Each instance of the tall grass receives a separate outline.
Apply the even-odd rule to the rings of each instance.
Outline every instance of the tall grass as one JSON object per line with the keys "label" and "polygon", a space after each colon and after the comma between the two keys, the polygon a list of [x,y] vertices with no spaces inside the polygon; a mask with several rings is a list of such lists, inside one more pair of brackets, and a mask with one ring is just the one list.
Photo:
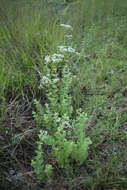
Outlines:
{"label": "tall grass", "polygon": [[0,22],[5,24],[1,24],[0,31],[0,41],[1,45],[0,49],[1,55],[0,60],[1,68],[0,75],[2,86],[2,93],[8,93],[6,92],[12,93],[10,96],[18,91],[21,92],[25,91],[26,88],[36,92],[38,84],[36,68],[39,67],[39,68],[43,67],[43,58],[45,55],[55,51],[55,49],[58,43],[63,40],[62,32],[60,28],[59,23],[55,21],[55,18],[48,17],[43,13],[46,11],[45,8],[44,3],[39,3],[32,1],[28,4],[26,1],[18,2],[14,2],[11,4],[9,0],[8,5],[8,10],[6,10],[5,4],[3,0],[2,7],[2,11],[3,11],[2,15],[5,20],[1,19]]}
{"label": "tall grass", "polygon": [[[102,44],[102,39],[104,44],[105,42],[105,37],[109,38],[116,36],[118,39],[120,43],[126,43],[127,37],[125,28],[126,22],[126,15],[127,5],[126,0],[119,1],[117,0],[110,1],[98,0],[79,0],[69,4],[65,10],[65,20],[69,20],[67,21],[75,27],[74,33],[74,37],[73,39],[78,43],[80,50],[81,48],[81,42],[83,37],[91,41],[88,43],[92,45],[88,48],[90,49],[96,45],[98,42],[98,44]],[[85,44],[82,45],[85,46]]]}

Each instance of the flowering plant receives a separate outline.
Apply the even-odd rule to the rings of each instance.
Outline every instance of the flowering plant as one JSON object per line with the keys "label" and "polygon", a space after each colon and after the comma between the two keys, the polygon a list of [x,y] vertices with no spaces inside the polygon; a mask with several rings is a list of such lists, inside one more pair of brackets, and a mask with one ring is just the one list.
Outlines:
{"label": "flowering plant", "polygon": [[[67,63],[66,58],[65,52],[68,53],[76,53],[75,49],[65,46],[59,46],[58,50],[64,54],[59,54],[49,55],[45,57],[45,69],[46,75],[41,77],[40,84],[40,88],[45,90],[47,98],[47,102],[43,107],[39,101],[35,100],[36,107],[38,112],[33,112],[34,117],[40,127],[39,137],[37,143],[38,145],[35,158],[32,162],[34,168],[37,176],[39,180],[43,179],[47,176],[52,176],[53,170],[54,165],[52,164],[51,160],[55,160],[55,164],[69,172],[69,168],[71,168],[73,161],[80,165],[86,160],[88,153],[88,149],[91,142],[90,138],[85,136],[85,132],[84,130],[88,119],[87,114],[80,109],[77,110],[74,118],[74,112],[72,102],[72,97],[70,93],[70,90],[72,86],[72,78],[73,76]],[[50,159],[45,160],[45,148],[47,149]]]}

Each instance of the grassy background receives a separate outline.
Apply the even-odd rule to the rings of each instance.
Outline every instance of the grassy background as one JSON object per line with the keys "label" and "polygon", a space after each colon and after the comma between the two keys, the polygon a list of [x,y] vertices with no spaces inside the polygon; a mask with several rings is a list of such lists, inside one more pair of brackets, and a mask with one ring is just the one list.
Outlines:
{"label": "grassy background", "polygon": [[[48,1],[18,1],[0,0],[0,137],[1,141],[0,160],[1,158],[0,182],[5,186],[10,184],[6,179],[7,174],[12,168],[23,172],[27,181],[23,188],[28,188],[28,177],[26,174],[31,168],[30,164],[35,146],[36,133],[33,132],[36,126],[33,120],[31,112],[34,108],[32,103],[35,98],[44,99],[38,88],[39,82],[38,70],[43,69],[45,55],[54,53],[58,44],[64,43],[64,37],[65,31],[61,30],[60,23],[65,23],[73,26],[73,39],[72,44],[76,44],[78,51],[81,52],[81,57],[77,64],[77,78],[74,82],[72,92],[75,109],[81,106],[90,116],[89,124],[86,130],[93,142],[89,153],[89,157],[87,161],[78,171],[75,167],[72,182],[72,189],[90,189],[94,190],[109,189],[127,189],[127,100],[127,4],[126,0],[106,0],[84,0],[65,2],[54,1],[53,3]],[[55,184],[59,188],[59,178],[53,184],[47,183],[46,190]],[[62,182],[61,186],[64,190],[64,184],[66,184],[66,179],[61,173]],[[33,179],[31,188],[35,188]],[[29,135],[29,130],[32,130],[32,135]],[[28,131],[28,135],[24,136]]]}

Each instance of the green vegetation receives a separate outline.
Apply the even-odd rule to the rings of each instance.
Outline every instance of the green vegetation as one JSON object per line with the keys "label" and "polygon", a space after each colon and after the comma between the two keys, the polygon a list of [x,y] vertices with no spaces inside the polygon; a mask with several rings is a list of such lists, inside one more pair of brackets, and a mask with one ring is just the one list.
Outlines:
{"label": "green vegetation", "polygon": [[[47,56],[46,59],[46,64],[43,69],[46,70],[46,76],[41,77],[41,82],[40,87],[47,94],[47,98],[44,109],[39,102],[35,101],[37,109],[37,113],[33,113],[35,119],[40,127],[41,131],[39,132],[39,136],[37,154],[35,158],[32,162],[34,168],[37,176],[39,180],[43,180],[45,176],[45,172],[43,168],[51,166],[50,167],[52,171],[52,165],[46,162],[51,162],[52,158],[62,169],[64,167],[69,177],[69,175],[72,165],[72,160],[76,161],[78,165],[81,165],[86,159],[88,155],[88,147],[91,142],[89,138],[85,138],[84,134],[84,130],[87,120],[87,116],[81,109],[77,109],[75,114],[73,109],[72,100],[72,95],[68,95],[71,88],[73,74],[69,71],[68,56],[65,55],[64,56],[65,51],[67,55],[70,53],[73,54],[77,53],[73,48],[62,46],[60,46],[60,51],[61,49],[63,54],[54,54],[51,57]],[[45,153],[44,149],[45,145],[50,149],[50,154],[49,152],[47,160],[43,164],[43,157],[45,157]]]}
{"label": "green vegetation", "polygon": [[127,4],[126,0],[114,0],[110,1],[100,0],[89,0],[61,1],[55,0],[33,1],[18,1],[0,0],[0,162],[0,189],[46,189],[69,189],[78,190],[82,189],[95,190],[127,190],[127,73]]}

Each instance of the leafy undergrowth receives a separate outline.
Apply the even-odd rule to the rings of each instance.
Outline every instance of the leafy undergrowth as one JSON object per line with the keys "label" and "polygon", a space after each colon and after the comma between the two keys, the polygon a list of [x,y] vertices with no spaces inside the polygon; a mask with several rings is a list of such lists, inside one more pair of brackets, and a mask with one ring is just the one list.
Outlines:
{"label": "leafy undergrowth", "polygon": [[[56,21],[57,16],[49,15],[47,19],[46,5],[40,7],[44,10],[38,12],[38,2],[35,10],[35,3],[27,4],[21,9],[21,5],[14,4],[13,6],[8,3],[9,11],[3,8],[1,12],[4,15],[1,21],[0,32],[0,63],[1,67],[0,72],[0,189],[25,189],[40,190],[44,189],[65,190],[71,189],[76,190],[127,190],[127,81],[127,29],[126,25],[127,17],[125,12],[127,5],[126,1],[115,1],[105,4],[105,0],[97,3],[86,0],[73,2],[68,5],[65,4],[66,8],[62,13],[61,17]],[[52,55],[57,52],[57,47],[62,44],[67,51],[67,42],[70,47],[77,47],[77,56],[71,55],[67,53],[66,58],[63,62],[63,57],[58,57],[61,65],[57,67],[60,80],[62,80],[62,68],[67,64],[72,74],[67,77],[72,82],[69,93],[61,90],[61,94],[65,95],[63,99],[68,99],[69,104],[64,107],[71,109],[70,98],[72,102],[73,111],[70,115],[70,118],[76,121],[75,113],[80,108],[88,115],[88,122],[84,125],[86,138],[90,138],[92,143],[89,147],[87,158],[81,157],[83,163],[76,165],[76,159],[72,150],[66,160],[70,162],[70,156],[75,157],[71,163],[71,167],[68,175],[64,167],[60,167],[62,158],[55,160],[54,154],[51,157],[52,149],[45,144],[43,151],[44,155],[44,164],[51,163],[45,168],[46,173],[51,174],[41,182],[37,180],[35,172],[30,162],[35,159],[37,146],[37,142],[39,141],[38,134],[45,123],[41,122],[37,122],[39,118],[35,121],[32,112],[36,110],[34,99],[38,100],[41,108],[45,108],[46,103],[50,105],[48,98],[52,99],[46,96],[46,90],[49,92],[57,89],[55,96],[59,101],[59,92],[57,88],[52,87],[40,88],[44,81],[44,77],[47,73],[45,62],[53,59]],[[76,141],[74,136],[75,131],[71,131],[72,132],[68,139],[64,137],[63,143],[67,142],[71,142],[71,150],[76,146]],[[61,29],[60,24],[68,18],[74,29]],[[59,133],[49,131],[50,138],[53,133],[53,141],[59,137]],[[58,103],[53,110],[62,112]],[[61,146],[55,144],[51,144],[55,151]],[[55,67],[51,64],[48,68],[54,71]],[[63,83],[66,88],[66,83],[65,76]],[[74,48],[70,48],[69,51],[75,52]],[[17,12],[12,11],[16,5]],[[91,5],[90,13],[87,11]],[[52,175],[51,167],[53,167],[53,177]],[[50,111],[46,116],[50,116]],[[65,129],[70,130],[70,128]]]}

